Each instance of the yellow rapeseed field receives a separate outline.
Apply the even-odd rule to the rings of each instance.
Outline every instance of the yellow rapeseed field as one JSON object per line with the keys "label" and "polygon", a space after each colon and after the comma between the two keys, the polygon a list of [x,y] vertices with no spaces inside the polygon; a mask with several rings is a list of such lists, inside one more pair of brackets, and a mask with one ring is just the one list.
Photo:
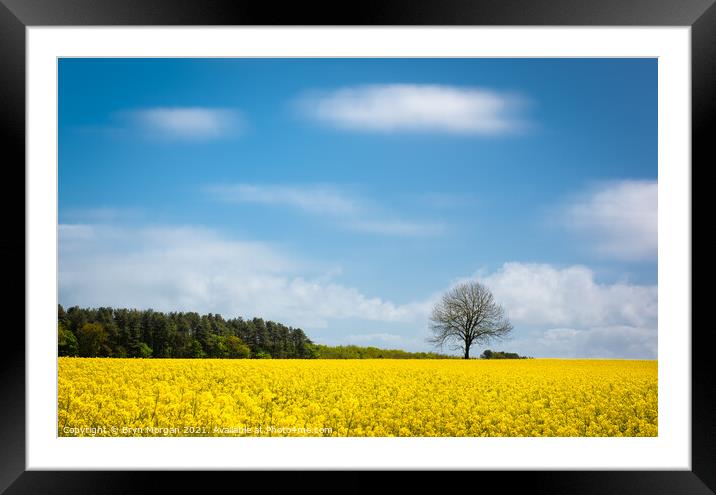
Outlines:
{"label": "yellow rapeseed field", "polygon": [[657,436],[657,361],[583,360],[250,360],[59,358],[58,397],[58,436],[494,436]]}

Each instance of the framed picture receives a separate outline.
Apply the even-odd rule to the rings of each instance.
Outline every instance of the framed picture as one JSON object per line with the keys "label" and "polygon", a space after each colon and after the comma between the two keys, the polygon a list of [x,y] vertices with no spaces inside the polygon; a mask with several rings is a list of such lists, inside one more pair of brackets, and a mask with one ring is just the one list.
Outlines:
{"label": "framed picture", "polygon": [[[527,488],[584,493],[712,493],[716,487],[712,376],[705,333],[691,327],[691,172],[694,162],[714,161],[706,129],[715,112],[716,6],[695,0],[674,8],[653,3],[514,2],[502,5],[383,5],[352,16],[294,8],[273,12],[246,5],[149,3],[136,9],[118,3],[4,2],[0,10],[2,24],[4,132],[25,167],[13,169],[25,184],[25,241],[7,240],[6,257],[25,252],[25,338],[10,334],[3,365],[3,463],[0,484],[9,493],[130,492],[156,480],[200,486],[202,477],[177,471],[220,471],[230,481],[238,470],[480,470],[500,484],[507,469]],[[354,491],[367,486],[367,472],[347,475]],[[7,195],[10,212],[20,200]]]}

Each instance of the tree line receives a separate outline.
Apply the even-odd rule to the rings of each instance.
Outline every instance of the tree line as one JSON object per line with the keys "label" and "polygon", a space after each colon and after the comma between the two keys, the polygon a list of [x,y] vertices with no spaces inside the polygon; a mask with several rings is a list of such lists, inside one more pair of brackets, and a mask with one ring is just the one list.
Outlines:
{"label": "tree line", "polygon": [[164,313],[151,310],[117,309],[106,307],[86,309],[75,306],[66,310],[59,304],[58,309],[58,355],[63,356],[98,357],[225,358],[316,358],[314,345],[301,329],[258,318],[247,320],[241,318],[225,319],[216,313],[201,315],[195,312],[176,312]]}
{"label": "tree line", "polygon": [[481,359],[533,359],[530,357],[524,356],[520,356],[519,354],[511,352],[493,351],[487,348],[480,356]]}
{"label": "tree line", "polygon": [[151,310],[117,309],[109,307],[91,308],[70,307],[66,310],[58,304],[58,356],[137,358],[248,358],[262,359],[273,358],[332,359],[433,359],[454,357],[430,352],[408,352],[402,350],[355,346],[331,346],[313,343],[300,328],[289,327],[282,324],[257,318],[246,320],[241,318],[225,319],[219,314],[210,314],[201,315],[195,312],[176,312],[164,313]]}
{"label": "tree line", "polygon": [[354,345],[340,346],[331,346],[316,344],[314,346],[316,353],[316,357],[324,359],[445,359],[456,358],[456,356],[451,356],[430,352],[411,352],[395,349],[384,349],[373,347],[363,347]]}

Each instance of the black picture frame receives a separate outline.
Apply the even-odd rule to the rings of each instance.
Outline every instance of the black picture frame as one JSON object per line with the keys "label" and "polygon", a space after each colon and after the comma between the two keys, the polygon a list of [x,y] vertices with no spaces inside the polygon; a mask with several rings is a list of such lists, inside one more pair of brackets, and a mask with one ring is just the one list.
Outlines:
{"label": "black picture frame", "polygon": [[[5,190],[1,196],[7,219],[0,250],[7,271],[18,270],[14,280],[20,280],[20,258],[26,261],[25,220],[13,214],[25,200],[25,174],[25,28],[29,26],[206,25],[474,25],[671,26],[691,26],[692,47],[692,169],[716,163],[709,126],[714,123],[716,107],[716,0],[503,0],[499,1],[453,0],[430,1],[420,0],[363,2],[356,4],[337,2],[328,5],[287,2],[278,7],[269,2],[188,0],[0,0],[0,92],[2,133],[6,158],[2,168]],[[564,471],[482,472],[465,480],[481,490],[493,484],[538,492],[594,494],[599,493],[705,494],[716,492],[716,428],[714,370],[708,341],[710,329],[708,325],[692,330],[692,471]],[[184,492],[205,485],[208,473],[178,472],[25,471],[25,339],[18,326],[5,321],[0,362],[0,489],[9,494],[32,493],[119,493],[173,488]],[[272,492],[301,485],[313,490],[332,485],[324,476],[306,484],[296,472],[290,477],[258,474],[259,485],[270,486]],[[364,492],[373,488],[372,473],[348,472],[340,480],[341,491]],[[20,316],[20,290],[6,278],[7,293],[5,300],[8,315]],[[428,483],[441,483],[435,476],[430,482],[424,473],[415,472],[402,483],[403,489],[426,488]],[[238,481],[237,472],[210,473],[212,486]]]}

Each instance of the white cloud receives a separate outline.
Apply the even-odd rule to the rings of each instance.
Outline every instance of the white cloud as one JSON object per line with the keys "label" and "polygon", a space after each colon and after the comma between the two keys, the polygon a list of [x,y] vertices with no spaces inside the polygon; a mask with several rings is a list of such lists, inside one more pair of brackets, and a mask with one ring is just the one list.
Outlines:
{"label": "white cloud", "polygon": [[452,86],[420,84],[378,84],[343,88],[330,92],[307,95],[299,101],[300,109],[310,117],[344,129],[379,132],[438,132],[460,134],[500,135],[521,129],[524,125],[518,118],[516,110],[521,106],[522,100],[516,96],[480,88],[464,88]]}
{"label": "white cloud", "polygon": [[492,291],[496,299],[505,309],[515,328],[532,328],[531,333],[514,339],[510,344],[517,352],[546,357],[630,357],[655,358],[657,346],[657,286],[639,285],[619,282],[611,284],[597,284],[593,271],[583,266],[572,266],[561,269],[545,264],[505,263],[501,269],[489,275],[476,277]]}
{"label": "white cloud", "polygon": [[446,231],[442,224],[410,221],[389,216],[378,206],[367,200],[353,196],[335,187],[327,185],[277,185],[233,184],[207,187],[206,191],[217,200],[230,203],[250,203],[277,206],[289,208],[313,215],[329,218],[342,228],[363,233],[393,236],[427,236],[438,235]]}
{"label": "white cloud", "polygon": [[[424,338],[430,310],[443,291],[405,305],[366,295],[356,288],[335,281],[335,275],[311,262],[290,256],[269,244],[228,239],[211,230],[193,227],[114,227],[86,224],[62,224],[59,228],[60,245],[59,268],[60,302],[65,305],[151,308],[161,311],[191,311],[220,313],[225,316],[262,317],[301,327],[334,343],[350,342],[416,350],[429,350]],[[545,264],[506,263],[496,272],[472,276],[489,286],[515,326],[514,338],[503,345],[504,349],[538,357],[586,357],[655,358],[657,350],[657,287],[619,282],[610,284],[598,283],[592,271],[582,265],[559,268]]]}
{"label": "white cloud", "polygon": [[[657,292],[656,285],[641,285],[621,282],[611,283],[598,283],[592,270],[583,266],[571,266],[560,268],[547,264],[509,262],[493,273],[480,273],[456,281],[478,280],[491,290],[497,302],[502,305],[515,328],[511,338],[506,341],[487,344],[488,348],[515,352],[536,357],[653,359],[657,357]],[[405,348],[409,345],[412,350],[430,350],[421,334],[427,327],[430,310],[443,294],[442,289],[422,300],[401,306],[412,314],[414,323],[394,342]],[[394,334],[376,332],[351,336],[347,342],[381,344],[381,336]],[[474,349],[473,354],[478,355],[480,350]],[[412,340],[405,335],[413,335]]]}
{"label": "white cloud", "polygon": [[598,253],[618,259],[627,260],[652,260],[657,258],[658,237],[657,232],[658,220],[657,181],[642,181],[628,180],[607,184],[580,197],[566,206],[562,219],[570,229],[586,238]]}
{"label": "white cloud", "polygon": [[524,337],[515,339],[509,344],[515,348],[528,350],[527,354],[534,357],[581,358],[657,359],[657,338],[655,329],[626,326],[610,326],[608,327],[596,327],[587,329],[555,328],[540,332],[534,332]]}
{"label": "white cloud", "polygon": [[401,335],[385,333],[371,333],[369,334],[353,334],[348,336],[346,340],[351,343],[366,345],[367,344],[382,343],[386,344],[393,343],[393,344],[401,342],[404,338]]}
{"label": "white cloud", "polygon": [[445,228],[443,225],[435,223],[422,223],[398,220],[359,220],[348,223],[348,227],[355,231],[382,235],[409,236],[431,236],[438,235],[444,232]]}
{"label": "white cloud", "polygon": [[193,107],[157,107],[134,111],[129,114],[141,128],[145,131],[161,137],[181,139],[193,139],[202,140],[220,138],[241,130],[242,124],[241,114],[235,110],[219,108]]}
{"label": "white cloud", "polygon": [[547,264],[505,263],[500,270],[481,279],[492,291],[495,296],[509,311],[510,318],[515,322],[534,325],[567,326],[596,326],[625,324],[639,326],[655,324],[657,315],[657,287],[617,282],[613,284],[600,284],[595,281],[594,273],[585,266],[571,266],[559,269]]}
{"label": "white cloud", "polygon": [[62,224],[58,226],[58,235],[61,240],[67,239],[74,244],[92,240],[95,236],[95,229],[89,225],[77,224]]}
{"label": "white cloud", "polygon": [[68,305],[150,308],[161,311],[191,311],[220,313],[225,316],[259,316],[306,328],[326,326],[331,319],[357,319],[389,322],[412,321],[423,309],[418,305],[400,305],[375,297],[368,297],[356,289],[328,281],[325,272],[310,276],[317,268],[308,263],[293,259],[267,244],[226,239],[207,229],[188,227],[120,228],[95,225],[61,225],[59,230],[60,240],[59,278],[61,303]]}
{"label": "white cloud", "polygon": [[313,214],[330,215],[351,215],[356,213],[362,208],[356,200],[352,199],[334,187],[323,185],[296,186],[276,185],[238,184],[213,186],[206,189],[217,199],[225,202],[252,203],[290,207]]}

